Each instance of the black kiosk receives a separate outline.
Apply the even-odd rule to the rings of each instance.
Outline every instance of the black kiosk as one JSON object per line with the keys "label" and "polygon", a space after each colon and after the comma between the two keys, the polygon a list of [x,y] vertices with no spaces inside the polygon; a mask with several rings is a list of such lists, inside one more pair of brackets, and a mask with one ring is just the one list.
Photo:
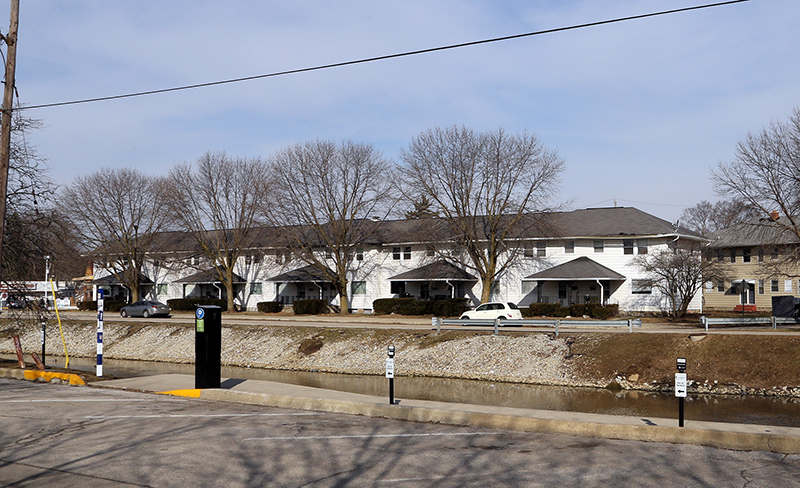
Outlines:
{"label": "black kiosk", "polygon": [[221,380],[221,308],[217,306],[204,305],[197,308],[195,316],[196,334],[195,349],[196,353],[195,366],[195,389],[212,388],[220,388]]}

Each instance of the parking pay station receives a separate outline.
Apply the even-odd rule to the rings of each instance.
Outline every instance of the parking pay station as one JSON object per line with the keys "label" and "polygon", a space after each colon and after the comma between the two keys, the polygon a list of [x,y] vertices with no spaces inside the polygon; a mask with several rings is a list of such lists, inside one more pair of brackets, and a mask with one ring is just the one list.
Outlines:
{"label": "parking pay station", "polygon": [[394,366],[395,346],[391,345],[388,346],[386,363],[386,370],[385,375],[389,380],[389,404],[393,405],[395,403],[394,396]]}
{"label": "parking pay station", "polygon": [[221,380],[221,307],[204,305],[197,308],[195,315],[195,388],[199,389],[208,388],[220,388]]}

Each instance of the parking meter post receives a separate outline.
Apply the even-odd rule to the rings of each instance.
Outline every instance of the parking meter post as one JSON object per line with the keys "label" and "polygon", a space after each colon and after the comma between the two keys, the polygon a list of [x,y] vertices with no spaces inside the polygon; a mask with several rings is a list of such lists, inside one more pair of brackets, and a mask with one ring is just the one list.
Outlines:
{"label": "parking meter post", "polygon": [[42,364],[46,362],[46,358],[45,354],[46,352],[46,321],[41,321],[41,357]]}
{"label": "parking meter post", "polygon": [[677,358],[676,363],[678,372],[675,376],[675,394],[679,401],[679,427],[684,427],[684,400],[687,394],[688,384],[685,374],[687,362],[685,358]]}
{"label": "parking meter post", "polygon": [[394,364],[395,346],[392,345],[388,346],[386,364],[386,376],[389,381],[389,404],[393,406],[395,402],[394,397]]}
{"label": "parking meter post", "polygon": [[195,315],[195,389],[212,388],[221,388],[221,307],[204,305],[197,308]]}

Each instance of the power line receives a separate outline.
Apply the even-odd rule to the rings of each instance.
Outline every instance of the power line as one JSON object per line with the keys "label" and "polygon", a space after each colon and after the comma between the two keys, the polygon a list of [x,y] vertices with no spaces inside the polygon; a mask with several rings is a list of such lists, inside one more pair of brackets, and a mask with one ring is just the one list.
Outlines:
{"label": "power line", "polygon": [[19,107],[12,110],[27,110],[121,99],[200,88],[302,73],[367,63],[461,48],[553,33],[579,29],[659,16],[728,5],[746,2],[751,0],[731,0],[727,1],[643,14],[544,30],[442,46],[360,59],[282,71],[264,74],[211,82],[187,85],[177,87],[144,91],[118,95]]}

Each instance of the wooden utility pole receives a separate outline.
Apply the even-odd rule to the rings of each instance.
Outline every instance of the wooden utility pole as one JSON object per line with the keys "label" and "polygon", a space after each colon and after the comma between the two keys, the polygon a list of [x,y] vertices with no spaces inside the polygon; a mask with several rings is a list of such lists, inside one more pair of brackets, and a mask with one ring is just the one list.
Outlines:
{"label": "wooden utility pole", "polygon": [[2,264],[2,260],[4,237],[4,225],[6,218],[6,206],[11,144],[11,132],[13,101],[15,90],[15,72],[20,0],[11,0],[10,24],[9,31],[2,39],[7,45],[4,94],[2,109],[2,118],[0,122],[0,268]]}

